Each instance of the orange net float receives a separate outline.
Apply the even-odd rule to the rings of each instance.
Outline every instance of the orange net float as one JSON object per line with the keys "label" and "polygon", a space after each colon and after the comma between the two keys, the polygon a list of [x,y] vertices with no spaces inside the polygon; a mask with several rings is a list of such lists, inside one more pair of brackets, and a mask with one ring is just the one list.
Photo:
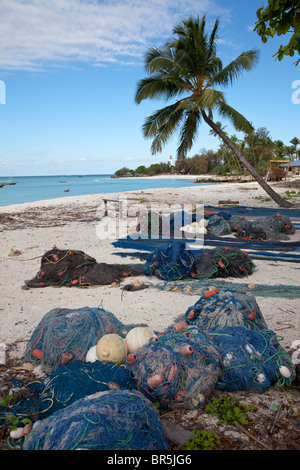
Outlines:
{"label": "orange net float", "polygon": [[219,289],[213,289],[215,290],[208,291],[208,292],[204,294],[204,298],[206,298],[206,299],[215,295],[219,292]]}

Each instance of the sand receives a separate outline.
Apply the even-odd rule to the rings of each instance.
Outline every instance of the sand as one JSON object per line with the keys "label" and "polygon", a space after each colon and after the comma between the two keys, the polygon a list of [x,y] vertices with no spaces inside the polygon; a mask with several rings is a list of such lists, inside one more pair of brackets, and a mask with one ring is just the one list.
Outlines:
{"label": "sand", "polygon": [[[126,197],[129,205],[137,206],[158,203],[199,204],[218,205],[219,200],[239,201],[240,206],[266,207],[278,207],[273,201],[262,201],[267,195],[256,183],[238,184],[234,183],[203,186],[191,183],[191,187],[176,189],[157,189],[114,194],[75,196],[12,206],[0,207],[0,221],[4,222],[1,226],[0,237],[2,250],[0,259],[1,265],[0,341],[5,347],[6,351],[4,360],[15,359],[22,363],[25,347],[34,329],[48,311],[54,308],[102,307],[113,313],[124,323],[146,323],[155,330],[162,330],[171,324],[177,316],[182,314],[198,300],[199,296],[177,292],[170,292],[152,288],[134,292],[124,292],[120,289],[110,285],[87,289],[47,287],[23,290],[24,280],[34,278],[39,269],[41,256],[55,245],[60,249],[76,249],[81,250],[94,257],[98,262],[115,263],[140,263],[139,259],[114,255],[115,252],[127,252],[112,245],[114,235],[110,232],[106,239],[99,239],[97,232],[99,208],[103,211],[103,198],[117,199]],[[299,299],[257,297],[256,299],[269,328],[276,332],[282,339],[281,345],[291,352],[295,342],[300,341]],[[257,270],[246,280],[255,284],[290,284],[299,286],[299,264],[272,260],[255,260]],[[299,240],[300,234],[299,230],[289,240]],[[153,285],[160,283],[158,278],[150,278]],[[282,194],[286,188],[278,187],[278,192]],[[5,218],[11,216],[10,224],[5,223]],[[141,280],[149,281],[150,279],[142,276]],[[241,280],[229,279],[234,283]],[[132,217],[132,227],[136,220]],[[130,283],[129,278],[123,284]]]}
{"label": "sand", "polygon": [[[190,187],[177,189],[157,189],[126,193],[82,196],[75,196],[24,204],[0,207],[0,216],[16,214],[14,217],[18,222],[3,225],[4,230],[0,232],[2,250],[1,267],[0,341],[8,345],[12,344],[17,345],[12,354],[20,358],[35,326],[50,309],[58,307],[76,308],[86,306],[97,307],[101,304],[106,309],[112,312],[125,323],[141,321],[158,330],[162,329],[169,325],[176,316],[185,312],[196,300],[195,296],[172,292],[162,292],[157,289],[148,289],[137,292],[125,292],[122,297],[120,289],[106,286],[89,289],[49,288],[22,290],[24,280],[33,278],[39,269],[41,256],[55,245],[60,249],[79,249],[94,257],[99,262],[114,263],[141,262],[137,259],[123,258],[112,253],[125,251],[111,245],[115,239],[113,231],[106,235],[107,239],[99,239],[97,232],[98,221],[93,219],[94,215],[103,213],[103,198],[118,200],[119,196],[127,199],[128,205],[135,208],[153,206],[157,203],[178,204],[187,207],[192,203],[218,205],[219,200],[239,201],[240,205],[259,207],[278,207],[272,202],[262,202],[259,196],[266,197],[265,193],[256,183],[238,184],[226,184],[202,186],[195,184]],[[261,297],[257,299],[269,327],[283,336],[283,344],[291,348],[292,342],[300,339],[300,317],[297,312],[299,299],[271,298]],[[256,260],[257,271],[253,273],[249,282],[254,283],[299,285],[299,267],[297,263]],[[130,223],[134,228],[136,218],[130,217]],[[294,240],[299,238],[299,231],[289,239]],[[154,285],[160,281],[156,278],[150,278]],[[15,250],[21,254],[13,256]],[[119,206],[112,203],[112,209]]]}

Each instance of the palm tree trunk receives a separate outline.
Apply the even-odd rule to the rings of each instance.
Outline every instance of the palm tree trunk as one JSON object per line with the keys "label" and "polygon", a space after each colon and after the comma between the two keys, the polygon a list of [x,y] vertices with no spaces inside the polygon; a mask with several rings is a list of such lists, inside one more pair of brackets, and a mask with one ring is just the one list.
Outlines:
{"label": "palm tree trunk", "polygon": [[289,208],[295,206],[288,201],[287,201],[277,194],[267,183],[263,178],[250,163],[239,149],[227,136],[206,114],[202,109],[201,112],[204,120],[220,137],[225,143],[234,153],[238,159],[247,169],[254,178],[266,192],[279,206]]}

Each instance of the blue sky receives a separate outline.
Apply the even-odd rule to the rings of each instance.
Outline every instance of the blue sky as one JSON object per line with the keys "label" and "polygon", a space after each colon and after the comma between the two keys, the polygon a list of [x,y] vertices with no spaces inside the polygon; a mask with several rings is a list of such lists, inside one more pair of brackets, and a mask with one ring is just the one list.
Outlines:
{"label": "blue sky", "polygon": [[[273,139],[281,139],[286,145],[295,136],[300,137],[300,104],[292,103],[293,82],[300,80],[300,66],[294,67],[295,58],[286,58],[279,63],[272,57],[281,42],[287,42],[287,37],[275,38],[264,45],[253,29],[256,19],[256,9],[266,4],[266,0],[158,0],[27,0],[1,0],[0,35],[0,77],[2,88],[0,99],[0,176],[86,174],[113,173],[124,165],[130,168],[162,161],[167,162],[170,155],[176,156],[177,136],[172,139],[160,154],[152,155],[150,149],[151,141],[143,138],[141,127],[145,118],[165,103],[154,101],[147,101],[137,105],[134,100],[137,81],[144,76],[143,57],[149,47],[161,45],[172,37],[172,28],[189,15],[206,15],[208,31],[218,16],[221,20],[218,45],[218,54],[225,65],[245,50],[260,48],[260,63],[250,72],[244,73],[232,87],[225,90],[228,102],[250,120],[255,128],[266,127]],[[189,157],[203,148],[217,150],[219,140],[209,135],[209,128],[203,123]],[[229,123],[223,120],[229,134],[235,133]]]}

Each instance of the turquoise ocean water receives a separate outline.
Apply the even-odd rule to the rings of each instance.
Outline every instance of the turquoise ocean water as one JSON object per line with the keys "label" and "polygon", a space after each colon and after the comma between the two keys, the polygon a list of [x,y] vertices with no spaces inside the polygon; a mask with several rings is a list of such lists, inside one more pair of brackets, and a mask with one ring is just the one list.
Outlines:
{"label": "turquoise ocean water", "polygon": [[[37,176],[15,177],[11,180],[17,184],[0,188],[0,206],[10,205],[64,197],[94,194],[102,194],[158,188],[176,188],[193,186],[193,180],[181,179],[158,179],[128,178],[124,179],[120,178],[111,178],[110,175],[85,175],[83,176],[74,175],[70,176]],[[0,177],[0,182],[7,182],[11,179],[7,177]]]}

